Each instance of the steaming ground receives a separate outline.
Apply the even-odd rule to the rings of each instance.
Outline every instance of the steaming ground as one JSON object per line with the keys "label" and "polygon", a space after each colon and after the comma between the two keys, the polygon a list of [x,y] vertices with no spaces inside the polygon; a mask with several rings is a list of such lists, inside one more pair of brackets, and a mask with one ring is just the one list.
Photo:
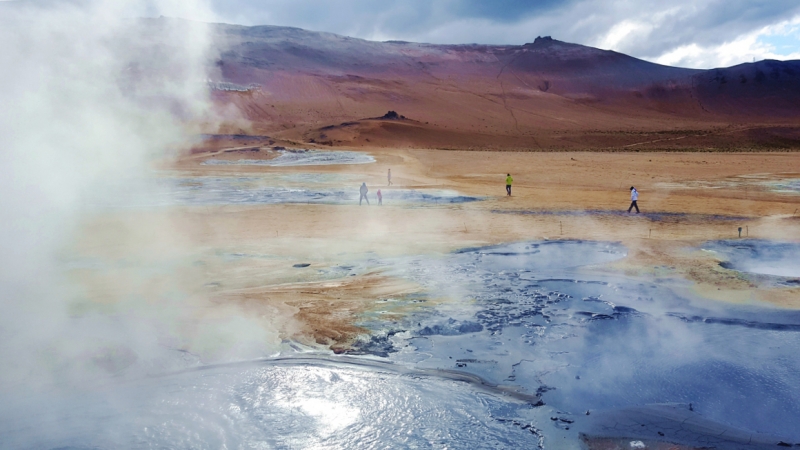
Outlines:
{"label": "steaming ground", "polygon": [[[17,407],[12,428],[0,433],[8,444],[25,446],[65,444],[114,447],[134,441],[146,446],[218,446],[221,441],[239,446],[395,446],[399,439],[411,446],[426,442],[462,448],[525,447],[560,448],[556,444],[600,437],[672,442],[692,447],[712,446],[725,449],[768,448],[780,441],[798,440],[793,420],[800,412],[800,399],[793,354],[800,340],[800,314],[755,306],[732,306],[697,297],[679,280],[648,280],[608,274],[600,268],[626,257],[627,249],[618,243],[569,240],[552,240],[470,248],[437,257],[431,255],[363,258],[359,263],[314,270],[302,263],[291,266],[303,275],[276,277],[274,288],[235,289],[226,300],[236,301],[235,295],[249,296],[249,315],[257,316],[257,304],[299,301],[298,320],[309,319],[302,309],[326,307],[328,314],[353,313],[357,330],[329,319],[327,331],[359,332],[358,339],[336,349],[362,358],[328,356],[291,342],[279,358],[251,364],[224,365],[106,386],[92,396],[55,403],[45,424],[25,407]],[[255,254],[219,255],[231,263],[268,257]],[[119,350],[99,361],[111,368],[123,356]],[[54,428],[59,433],[35,433],[40,426]],[[364,304],[358,312],[346,308],[356,300]],[[318,344],[338,336],[318,333]],[[206,361],[214,356],[183,350]],[[351,276],[362,283],[346,283]]]}
{"label": "steaming ground", "polygon": [[[116,201],[87,201],[73,240],[58,253],[70,329],[88,330],[71,339],[95,343],[65,359],[88,379],[111,383],[108,388],[84,387],[83,420],[71,418],[73,396],[52,408],[58,434],[37,434],[37,412],[20,407],[18,424],[1,432],[3,442],[35,445],[120,446],[132,439],[147,445],[195,447],[223,442],[269,446],[299,445],[387,447],[404,435],[407,442],[472,448],[469,426],[487,438],[486,445],[558,447],[555,442],[587,442],[592,449],[615,439],[674,442],[690,447],[759,448],[784,440],[800,441],[791,421],[800,409],[792,352],[798,345],[800,287],[795,274],[798,197],[753,185],[667,190],[643,179],[640,171],[669,183],[708,179],[709,172],[695,167],[715,164],[714,178],[771,173],[783,180],[798,157],[784,154],[527,154],[373,150],[374,163],[301,166],[202,164],[210,157],[198,153],[146,175],[142,192],[113,191]],[[216,364],[278,356],[291,359],[283,366],[262,368],[225,365],[208,372],[193,369]],[[641,190],[642,215],[626,214],[629,183]],[[367,182],[371,205],[358,206],[358,185]],[[507,170],[515,176],[514,196],[506,198],[503,183]],[[153,381],[141,378],[184,369],[190,372]],[[334,396],[342,414],[325,419]],[[373,390],[375,374],[392,389]],[[197,419],[216,431],[197,434]],[[452,385],[451,376],[468,377],[468,385]],[[639,428],[619,425],[650,416]],[[376,206],[376,189],[382,189],[385,204]],[[102,407],[111,394],[124,399]],[[282,431],[265,438],[264,426]],[[393,186],[387,186],[387,168],[393,169]],[[437,416],[435,427],[418,419]],[[727,439],[711,441],[723,429]],[[424,373],[425,382],[408,382]]]}
{"label": "steaming ground", "polygon": [[[219,57],[203,24],[165,19],[133,23],[126,17],[198,8],[193,2],[90,1],[74,3],[14,2],[0,19],[0,100],[9,107],[0,111],[0,212],[1,283],[0,348],[0,447],[21,448],[232,448],[337,447],[574,448],[582,439],[591,449],[613,444],[672,442],[688,447],[757,448],[797,442],[798,390],[796,357],[800,286],[796,273],[798,231],[797,154],[505,153],[366,148],[355,152],[240,135],[202,136],[201,145],[173,161],[153,161],[221,123],[232,129],[249,127],[235,110],[211,111],[207,79],[219,79]],[[625,215],[630,184],[639,189],[642,215]],[[361,182],[368,185],[370,206],[356,204]],[[514,196],[503,195],[506,173],[514,174]],[[378,187],[385,201],[376,205]]]}

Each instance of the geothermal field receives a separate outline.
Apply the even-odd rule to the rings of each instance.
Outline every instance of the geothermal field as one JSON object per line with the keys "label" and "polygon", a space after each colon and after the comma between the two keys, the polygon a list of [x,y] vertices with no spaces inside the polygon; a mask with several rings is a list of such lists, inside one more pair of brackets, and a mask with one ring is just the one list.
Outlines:
{"label": "geothermal field", "polygon": [[[711,70],[673,68],[544,36],[522,46],[460,46],[368,41],[292,28],[200,24],[165,18],[125,21],[97,30],[91,17],[76,13],[69,23],[100,50],[29,43],[20,68],[8,76],[25,88],[33,66],[56,67],[39,73],[36,87],[2,94],[20,108],[0,121],[8,138],[3,175],[3,316],[0,331],[0,447],[47,449],[153,448],[306,449],[328,448],[759,449],[800,446],[800,73],[798,61],[764,61]],[[35,32],[58,26],[64,16],[30,15],[24,9],[5,11]],[[84,72],[73,65],[77,57],[100,61]],[[636,186],[640,211],[629,211],[631,186]],[[133,40],[141,44],[123,57],[116,50]],[[506,195],[506,176],[513,176],[511,196]]]}

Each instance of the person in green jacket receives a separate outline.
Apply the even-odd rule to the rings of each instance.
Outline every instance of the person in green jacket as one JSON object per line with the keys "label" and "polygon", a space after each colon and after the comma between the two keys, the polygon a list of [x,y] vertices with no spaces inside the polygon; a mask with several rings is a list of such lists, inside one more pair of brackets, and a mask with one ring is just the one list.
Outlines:
{"label": "person in green jacket", "polygon": [[513,179],[510,174],[507,174],[506,182],[506,186],[507,196],[511,196],[511,191]]}

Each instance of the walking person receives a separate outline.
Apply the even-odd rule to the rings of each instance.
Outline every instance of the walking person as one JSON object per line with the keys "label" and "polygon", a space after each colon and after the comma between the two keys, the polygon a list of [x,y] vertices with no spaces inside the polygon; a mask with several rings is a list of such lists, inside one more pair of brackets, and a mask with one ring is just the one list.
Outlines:
{"label": "walking person", "polygon": [[630,188],[631,198],[631,204],[628,210],[629,214],[633,208],[635,208],[637,214],[641,212],[640,211],[637,203],[638,199],[638,192],[635,187],[631,186]]}
{"label": "walking person", "polygon": [[377,194],[378,204],[381,205],[382,205],[382,194],[380,189],[377,190]]}
{"label": "walking person", "polygon": [[388,169],[387,175],[388,185],[389,186],[393,185],[392,184],[391,175],[391,169]]}
{"label": "walking person", "polygon": [[369,206],[369,201],[367,197],[368,187],[367,189],[366,183],[362,183],[361,187],[360,188],[360,192],[359,205],[363,204],[362,203],[362,199],[366,201]]}
{"label": "walking person", "polygon": [[506,182],[506,186],[507,196],[511,196],[511,191],[513,179],[510,174],[507,174]]}

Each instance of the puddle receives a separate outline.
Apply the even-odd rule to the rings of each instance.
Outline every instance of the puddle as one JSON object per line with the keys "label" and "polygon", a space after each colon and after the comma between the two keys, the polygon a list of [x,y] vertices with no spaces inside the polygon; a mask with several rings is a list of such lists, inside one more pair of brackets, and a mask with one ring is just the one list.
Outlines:
{"label": "puddle", "polygon": [[217,159],[209,159],[202,162],[203,165],[234,165],[257,166],[271,166],[275,167],[288,166],[300,166],[354,164],[366,164],[375,162],[374,157],[365,153],[348,151],[329,151],[307,150],[276,150],[279,154],[276,158],[262,160],[258,159],[225,160]]}
{"label": "puddle", "polygon": [[741,240],[730,240],[709,242],[704,245],[704,249],[715,251],[725,260],[722,265],[727,268],[749,273],[782,277],[800,277],[800,243],[767,241],[769,240],[743,239]]}

